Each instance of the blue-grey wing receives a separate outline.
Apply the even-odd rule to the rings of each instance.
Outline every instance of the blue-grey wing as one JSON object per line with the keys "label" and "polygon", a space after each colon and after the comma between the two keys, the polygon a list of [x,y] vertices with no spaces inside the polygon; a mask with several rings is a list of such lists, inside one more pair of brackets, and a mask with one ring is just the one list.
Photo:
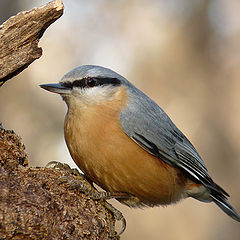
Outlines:
{"label": "blue-grey wing", "polygon": [[123,131],[134,141],[145,150],[165,162],[181,169],[194,180],[201,183],[209,189],[215,191],[228,195],[225,191],[216,184],[213,181],[208,173],[203,161],[193,146],[180,130],[176,127],[164,111],[153,101],[143,93],[132,85],[128,93],[130,95],[127,106],[120,114],[120,118]]}

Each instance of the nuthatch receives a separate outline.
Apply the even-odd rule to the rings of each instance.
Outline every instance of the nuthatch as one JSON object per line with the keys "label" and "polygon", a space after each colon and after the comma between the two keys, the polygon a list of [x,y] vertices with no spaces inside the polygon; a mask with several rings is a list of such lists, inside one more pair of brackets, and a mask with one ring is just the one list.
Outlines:
{"label": "nuthatch", "polygon": [[64,128],[65,139],[70,153],[74,161],[89,179],[108,192],[117,193],[126,193],[130,197],[117,200],[131,207],[136,207],[164,205],[175,203],[181,199],[191,197],[204,202],[215,202],[227,215],[240,222],[240,217],[227,200],[228,194],[212,180],[203,161],[191,143],[175,125],[163,110],[152,100],[123,77],[109,69],[98,66],[86,65],[75,68],[66,74],[58,84],[45,84],[40,86],[44,89],[61,95],[68,107]]}

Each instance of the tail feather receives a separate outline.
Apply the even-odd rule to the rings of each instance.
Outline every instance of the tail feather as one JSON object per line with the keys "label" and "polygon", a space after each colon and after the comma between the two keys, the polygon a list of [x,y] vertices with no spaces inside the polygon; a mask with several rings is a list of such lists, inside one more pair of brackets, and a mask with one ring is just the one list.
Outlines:
{"label": "tail feather", "polygon": [[220,208],[229,216],[235,220],[239,222],[240,222],[240,216],[236,211],[230,204],[226,199],[225,196],[218,195],[212,194],[211,195],[211,196],[215,204]]}

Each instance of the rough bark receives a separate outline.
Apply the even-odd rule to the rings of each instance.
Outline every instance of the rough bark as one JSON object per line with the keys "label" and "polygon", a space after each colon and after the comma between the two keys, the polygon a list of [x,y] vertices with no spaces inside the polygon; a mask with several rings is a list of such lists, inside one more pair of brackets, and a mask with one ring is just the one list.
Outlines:
{"label": "rough bark", "polygon": [[74,175],[68,171],[60,170],[52,168],[39,168],[27,167],[28,161],[24,146],[21,141],[21,138],[12,131],[1,129],[0,132],[0,225],[0,239],[112,239],[117,238],[114,234],[114,220],[112,216],[100,202],[91,199],[76,189],[70,189],[68,183],[61,183],[60,176],[67,176],[73,180],[79,180],[79,176]]}
{"label": "rough bark", "polygon": [[49,3],[44,6],[39,8],[35,8],[29,11],[24,11],[17,14],[17,15],[10,18],[0,26],[0,85],[19,73],[29,66],[33,61],[39,58],[42,54],[42,49],[38,45],[39,40],[42,36],[45,30],[63,14],[63,5],[61,0],[57,0]]}
{"label": "rough bark", "polygon": [[[67,176],[74,180],[79,180],[79,176],[74,175],[70,171],[48,168],[40,168],[28,167],[28,159],[24,145],[21,141],[21,138],[12,131],[3,129],[0,123],[0,239],[92,239],[119,239],[114,230],[115,221],[112,215],[104,206],[100,201],[94,201],[76,189],[70,189],[68,183],[61,183],[58,179],[62,176]],[[26,12],[22,12],[7,20],[0,28],[0,85],[20,72],[35,60],[41,56],[42,50],[38,46],[38,41],[48,26],[63,14],[63,6],[61,1],[56,0],[40,8],[36,8]]]}

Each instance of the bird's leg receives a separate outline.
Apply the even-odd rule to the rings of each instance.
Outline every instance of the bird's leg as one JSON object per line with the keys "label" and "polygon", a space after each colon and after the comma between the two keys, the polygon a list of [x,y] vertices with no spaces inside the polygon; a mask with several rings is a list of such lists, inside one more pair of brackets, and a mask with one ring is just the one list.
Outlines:
{"label": "bird's leg", "polygon": [[94,187],[92,182],[88,180],[86,176],[85,175],[80,173],[77,169],[71,169],[71,167],[67,164],[55,161],[51,161],[45,166],[48,167],[52,167],[57,169],[64,170],[75,176],[79,177],[79,179],[73,179],[69,176],[61,176],[58,180],[62,183],[68,183],[69,187],[72,189],[76,189],[88,196],[92,199],[94,200],[98,200],[102,201],[103,205],[111,212],[116,220],[121,221],[122,221],[122,226],[121,231],[117,234],[119,235],[123,233],[126,227],[126,221],[124,217],[120,211],[115,208],[109,203],[105,200],[116,198],[117,199],[127,199],[130,197],[129,194],[120,192],[105,192],[107,191],[100,192]]}
{"label": "bird's leg", "polygon": [[[89,180],[85,175],[81,173],[76,169],[72,169],[68,164],[55,161],[51,161],[45,166],[48,167],[52,167],[57,169],[64,170],[75,176],[79,176],[82,180],[74,180],[70,178],[72,177],[64,176],[60,177],[59,179],[61,183],[68,182],[71,188],[73,189],[77,189],[82,192],[84,193],[92,199],[95,200],[106,200],[114,198],[118,199],[122,199],[129,198],[129,194],[120,192],[100,192],[93,186],[92,181]],[[90,183],[91,187],[89,185]]]}
{"label": "bird's leg", "polygon": [[125,193],[117,192],[100,192],[91,185],[91,188],[89,188],[89,184],[84,184],[86,183],[81,180],[73,180],[67,176],[63,176],[58,179],[63,183],[64,182],[68,182],[69,186],[73,189],[77,189],[81,192],[88,196],[92,199],[94,200],[98,200],[102,201],[102,203],[113,215],[116,220],[122,222],[122,227],[118,235],[122,234],[125,231],[126,227],[126,221],[124,217],[121,212],[114,207],[109,203],[106,200],[114,198],[118,199],[122,199],[129,198],[129,195]]}

